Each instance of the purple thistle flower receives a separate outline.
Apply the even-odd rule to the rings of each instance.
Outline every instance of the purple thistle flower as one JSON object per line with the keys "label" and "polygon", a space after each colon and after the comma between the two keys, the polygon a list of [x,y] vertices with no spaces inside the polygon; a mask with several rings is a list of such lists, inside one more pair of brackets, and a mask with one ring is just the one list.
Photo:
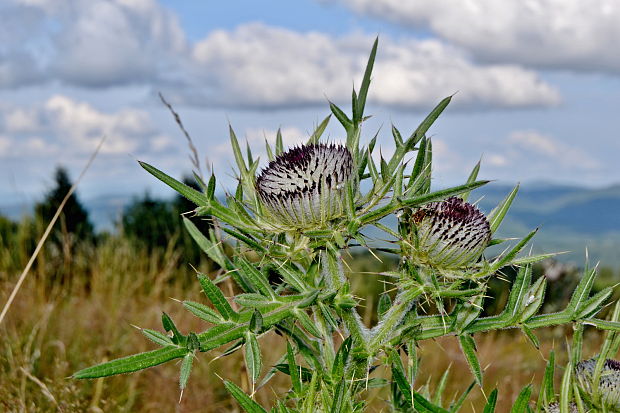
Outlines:
{"label": "purple thistle flower", "polygon": [[256,183],[257,193],[265,209],[278,224],[286,228],[301,229],[322,228],[330,220],[343,215],[346,196],[346,185],[353,177],[353,159],[348,149],[342,145],[320,143],[295,147],[281,154],[264,169],[258,177]]}
{"label": "purple thistle flower", "polygon": [[479,258],[491,239],[491,232],[489,223],[485,215],[474,206],[456,197],[451,197],[443,201],[430,203],[419,209],[413,214],[411,220],[416,229],[413,244],[413,255],[418,262],[442,269],[455,269],[464,267],[474,262]]}

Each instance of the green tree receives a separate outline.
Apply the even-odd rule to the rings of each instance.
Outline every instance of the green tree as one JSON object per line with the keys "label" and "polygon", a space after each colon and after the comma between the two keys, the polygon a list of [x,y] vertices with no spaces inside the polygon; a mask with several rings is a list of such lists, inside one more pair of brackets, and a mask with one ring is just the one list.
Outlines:
{"label": "green tree", "polygon": [[[90,241],[94,240],[94,228],[89,219],[88,213],[74,192],[67,201],[56,225],[55,230],[60,230],[62,233],[71,234],[79,241]],[[50,222],[64,198],[74,183],[72,183],[67,170],[64,167],[60,166],[55,169],[54,183],[54,187],[45,195],[44,199],[35,206],[35,216],[45,225]]]}

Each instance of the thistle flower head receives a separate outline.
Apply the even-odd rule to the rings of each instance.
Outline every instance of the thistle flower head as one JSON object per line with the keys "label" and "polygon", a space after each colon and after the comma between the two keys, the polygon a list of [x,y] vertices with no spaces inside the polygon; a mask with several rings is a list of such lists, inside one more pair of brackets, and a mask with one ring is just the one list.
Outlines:
{"label": "thistle flower head", "polygon": [[353,159],[348,149],[342,145],[320,143],[295,147],[280,155],[265,168],[257,178],[256,187],[258,195],[265,209],[279,226],[294,229],[307,229],[324,227],[329,220],[343,215],[346,195],[346,185],[353,177]]}
{"label": "thistle flower head", "polygon": [[[559,403],[555,402],[553,402],[547,406],[546,411],[548,413],[560,413],[560,407]],[[569,404],[569,412],[572,413],[579,413],[577,405],[573,402],[572,402],[570,403]]]}
{"label": "thistle flower head", "polygon": [[455,269],[464,267],[476,261],[486,247],[491,237],[490,225],[484,214],[479,211],[476,207],[456,197],[451,197],[443,201],[430,203],[412,213],[411,220],[415,227],[413,244],[413,258],[419,262],[440,269]]}
{"label": "thistle flower head", "polygon": [[[616,411],[620,408],[620,362],[612,359],[607,359],[604,364],[599,383],[598,384],[598,391],[601,403],[608,409]],[[595,367],[597,363],[597,357],[592,359],[581,361],[575,367],[575,372],[578,384],[582,392],[588,395],[593,395],[594,387],[593,379]]]}

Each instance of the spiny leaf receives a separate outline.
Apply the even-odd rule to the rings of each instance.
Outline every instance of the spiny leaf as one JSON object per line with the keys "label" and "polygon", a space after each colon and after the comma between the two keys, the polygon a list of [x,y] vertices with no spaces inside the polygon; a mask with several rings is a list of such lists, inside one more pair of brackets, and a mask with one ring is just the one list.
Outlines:
{"label": "spiny leaf", "polygon": [[[466,183],[470,183],[476,181],[480,168],[480,160],[475,166],[469,176],[466,182]],[[471,192],[471,191],[461,194],[460,196],[463,201],[467,201]]]}
{"label": "spiny leaf", "polygon": [[291,378],[293,390],[298,394],[300,394],[302,390],[301,371],[297,368],[302,366],[297,366],[293,349],[289,342],[287,342],[287,360],[289,369],[289,373]]}
{"label": "spiny leaf", "polygon": [[483,413],[494,413],[497,401],[498,394],[498,390],[494,389],[490,394],[488,398],[487,404],[485,406]]}
{"label": "spiny leaf", "polygon": [[307,143],[310,144],[315,144],[319,143],[320,138],[322,135],[328,124],[331,117],[331,115],[328,115],[317,127],[312,134]]}
{"label": "spiny leaf", "polygon": [[475,344],[473,337],[469,334],[459,335],[459,342],[461,349],[478,385],[482,387],[482,371],[478,360],[476,355]]}
{"label": "spiny leaf", "polygon": [[437,106],[431,111],[418,127],[412,134],[409,139],[413,142],[414,145],[422,139],[428,130],[436,120],[449,104],[451,100],[452,95],[441,100]]}
{"label": "spiny leaf", "polygon": [[225,320],[235,320],[238,318],[238,314],[234,311],[219,288],[209,279],[209,277],[203,274],[198,274],[198,278],[204,292],[209,299]]}
{"label": "spiny leaf", "polygon": [[527,411],[529,401],[532,390],[531,385],[528,385],[521,391],[516,400],[510,413],[522,413]]}
{"label": "spiny leaf", "polygon": [[72,378],[81,379],[90,379],[128,373],[144,369],[158,365],[174,359],[183,357],[188,353],[188,349],[175,346],[168,346],[151,351],[129,356],[83,369],[73,374]]}
{"label": "spiny leaf", "polygon": [[257,403],[253,400],[240,388],[232,382],[225,380],[224,383],[225,387],[247,413],[267,413],[267,411]]}
{"label": "spiny leaf", "polygon": [[229,125],[229,130],[230,140],[234,155],[238,168],[242,176],[247,173],[247,167],[243,158],[239,144],[237,138],[233,129],[231,125]]}
{"label": "spiny leaf", "polygon": [[500,204],[491,211],[487,217],[490,225],[491,231],[493,233],[496,231],[503,220],[515,197],[519,189],[519,184],[517,184],[513,190],[509,193],[505,199],[500,202]]}
{"label": "spiny leaf", "polygon": [[174,344],[169,336],[157,331],[149,329],[140,329],[143,335],[144,335],[150,340],[159,345],[164,346],[169,346]]}
{"label": "spiny leaf", "polygon": [[191,353],[186,354],[183,359],[181,365],[179,380],[179,386],[182,392],[185,389],[191,372],[194,356],[193,352],[189,352]]}
{"label": "spiny leaf", "polygon": [[147,171],[186,198],[195,204],[201,206],[207,206],[210,202],[204,194],[188,186],[169,176],[158,169],[145,162],[138,161],[140,165]]}
{"label": "spiny leaf", "polygon": [[356,112],[357,117],[354,117],[353,121],[357,123],[361,121],[364,112],[368,91],[370,85],[372,72],[376,55],[378,43],[378,36],[374,42],[368,61],[363,78],[360,88],[358,97],[356,100],[357,114]]}
{"label": "spiny leaf", "polygon": [[245,358],[246,366],[248,370],[248,375],[253,385],[255,384],[260,376],[261,371],[262,367],[262,358],[256,334],[247,331],[245,338]]}

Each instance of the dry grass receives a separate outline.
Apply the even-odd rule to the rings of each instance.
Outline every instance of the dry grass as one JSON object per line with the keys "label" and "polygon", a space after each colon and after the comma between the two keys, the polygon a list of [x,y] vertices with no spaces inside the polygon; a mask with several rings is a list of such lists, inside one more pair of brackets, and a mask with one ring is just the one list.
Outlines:
{"label": "dry grass", "polygon": [[[182,400],[178,402],[178,366],[172,363],[135,374],[92,381],[76,381],[68,378],[74,371],[101,361],[154,348],[131,324],[157,329],[162,311],[167,311],[184,331],[202,331],[205,327],[171,298],[201,300],[199,289],[189,265],[178,262],[178,256],[173,250],[149,254],[132,246],[125,240],[112,237],[93,250],[72,257],[70,270],[73,275],[51,287],[44,274],[58,263],[48,259],[26,282],[0,330],[0,410],[11,412],[29,411],[98,412],[207,412],[240,411],[225,391],[217,374],[248,388],[241,355],[237,354],[213,361],[216,353],[200,354]],[[506,407],[525,384],[539,383],[550,348],[555,347],[560,363],[565,360],[565,329],[545,332],[540,353],[519,334],[508,332],[476,336],[481,363],[487,369],[485,393],[497,386],[500,390],[500,412],[509,411]],[[422,360],[420,383],[429,382],[432,390],[445,369],[451,366],[452,376],[448,389],[449,396],[467,387],[472,379],[455,340],[450,337],[423,343],[419,351]],[[287,377],[278,377],[270,386],[256,393],[258,401],[267,404],[288,385]],[[0,267],[0,303],[6,300],[18,274]],[[483,392],[477,389],[472,392],[463,411],[480,411],[484,398]],[[385,394],[373,392],[367,395],[374,400],[372,411],[386,411]],[[273,334],[261,338],[265,349],[281,349],[282,340]],[[279,351],[264,351],[266,366],[273,365]]]}

